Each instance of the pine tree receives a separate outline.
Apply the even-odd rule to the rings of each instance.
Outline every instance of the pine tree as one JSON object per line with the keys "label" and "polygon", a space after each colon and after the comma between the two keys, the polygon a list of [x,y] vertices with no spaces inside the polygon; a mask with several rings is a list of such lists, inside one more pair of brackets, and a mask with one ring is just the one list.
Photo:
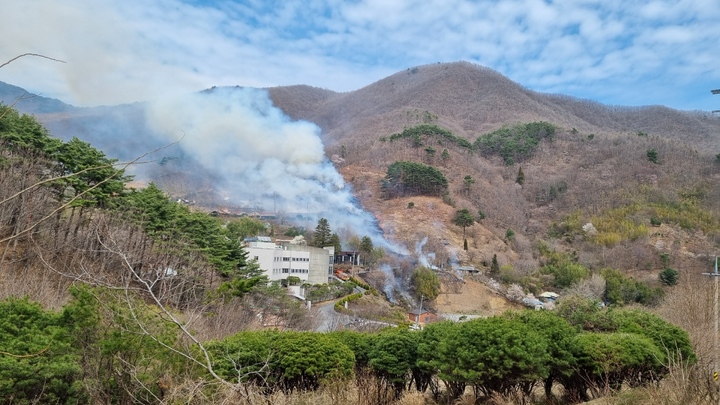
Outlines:
{"label": "pine tree", "polygon": [[365,236],[361,239],[360,246],[360,251],[364,252],[364,253],[368,254],[372,253],[374,247],[371,238],[367,236]]}
{"label": "pine tree", "polygon": [[516,183],[520,184],[521,186],[524,184],[525,178],[524,172],[522,171],[522,167],[519,167],[518,173],[516,179]]}
{"label": "pine tree", "polygon": [[500,273],[500,269],[496,254],[494,254],[491,263],[490,270],[490,274],[493,275],[497,275]]}
{"label": "pine tree", "polygon": [[473,225],[475,221],[473,217],[467,209],[463,209],[456,211],[455,215],[452,220],[453,224],[463,228],[464,250],[467,250],[467,242],[465,238],[465,231],[466,227]]}
{"label": "pine tree", "polygon": [[337,233],[333,233],[330,238],[330,245],[334,247],[334,250],[336,254],[340,253],[342,251],[342,247],[339,235]]}
{"label": "pine tree", "polygon": [[332,233],[328,221],[324,218],[320,218],[314,232],[313,237],[313,246],[317,247],[321,247],[328,246],[332,245],[331,237]]}

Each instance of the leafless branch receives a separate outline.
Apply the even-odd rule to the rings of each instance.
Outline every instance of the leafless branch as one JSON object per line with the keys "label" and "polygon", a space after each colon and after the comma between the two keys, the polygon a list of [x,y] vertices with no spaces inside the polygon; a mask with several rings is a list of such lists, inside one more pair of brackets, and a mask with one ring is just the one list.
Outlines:
{"label": "leafless branch", "polygon": [[0,65],[0,69],[1,68],[20,58],[27,56],[33,56],[42,58],[62,63],[66,63],[67,62],[61,60],[49,57],[41,54],[31,53],[26,53],[17,56]]}

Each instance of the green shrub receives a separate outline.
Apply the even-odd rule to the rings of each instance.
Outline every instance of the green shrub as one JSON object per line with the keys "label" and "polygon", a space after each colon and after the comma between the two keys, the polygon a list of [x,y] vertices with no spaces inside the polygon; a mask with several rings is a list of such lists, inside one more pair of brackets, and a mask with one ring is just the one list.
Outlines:
{"label": "green shrub", "polygon": [[489,154],[499,155],[503,158],[506,165],[512,165],[516,162],[530,157],[534,152],[542,139],[553,139],[556,129],[554,125],[544,122],[534,122],[532,123],[522,124],[511,127],[505,127],[477,138],[474,144],[475,148],[485,154]]}
{"label": "green shrub", "polygon": [[[451,132],[435,125],[427,124],[424,124],[413,127],[404,129],[402,133],[397,133],[390,136],[390,142],[402,139],[411,139],[413,143],[413,146],[421,146],[424,140],[431,138],[435,138],[439,142],[446,141],[469,151],[473,151],[473,146],[470,142],[463,138],[458,137]],[[443,155],[447,152],[446,151],[443,151]]]}
{"label": "green shrub", "polygon": [[656,150],[654,149],[648,149],[646,153],[647,159],[651,162],[657,164],[658,162],[658,154]]}
{"label": "green shrub", "polygon": [[213,359],[213,367],[216,373],[228,381],[243,382],[251,382],[272,391],[278,389],[285,391],[317,389],[324,380],[351,377],[355,359],[353,352],[345,345],[330,335],[318,333],[300,332],[253,331],[239,333],[218,342],[211,342],[206,346]]}
{"label": "green shrub", "polygon": [[10,404],[59,403],[74,403],[83,402],[86,394],[82,382],[82,370],[78,350],[73,344],[68,326],[64,325],[61,314],[44,310],[41,306],[26,299],[11,299],[0,302],[0,365],[0,392],[1,402]]}
{"label": "green shrub", "polygon": [[651,288],[645,283],[631,278],[614,269],[606,269],[601,272],[606,281],[606,286],[605,299],[609,304],[616,305],[623,305],[635,303],[646,305],[656,305],[664,295],[662,288]]}
{"label": "green shrub", "polygon": [[505,237],[507,240],[511,240],[514,239],[515,235],[515,232],[511,229],[507,229],[506,232]]}
{"label": "green shrub", "polygon": [[669,286],[673,286],[677,284],[679,276],[678,272],[671,268],[667,267],[662,271],[660,272],[659,277],[660,282],[664,285]]}
{"label": "green shrub", "polygon": [[540,269],[540,274],[553,275],[553,285],[558,288],[566,288],[590,276],[590,270],[581,264],[577,263],[576,257],[563,253],[550,250],[546,245],[541,244],[539,248],[544,264]]}
{"label": "green shrub", "polygon": [[436,168],[415,162],[403,161],[397,161],[388,167],[386,176],[382,183],[382,188],[387,198],[396,196],[411,195],[423,195],[440,196],[446,193],[448,186],[448,182],[444,175]]}

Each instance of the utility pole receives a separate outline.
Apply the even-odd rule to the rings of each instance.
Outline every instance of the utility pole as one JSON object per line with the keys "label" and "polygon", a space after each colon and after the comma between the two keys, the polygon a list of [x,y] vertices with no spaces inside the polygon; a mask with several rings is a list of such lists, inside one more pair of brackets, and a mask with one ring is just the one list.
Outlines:
{"label": "utility pole", "polygon": [[[716,256],[715,260],[714,273],[701,273],[704,275],[712,276],[714,279],[714,350],[714,361],[712,374],[713,380],[717,383],[719,379],[718,362],[718,292],[718,281],[720,274],[718,271],[718,257]],[[718,394],[717,399],[719,405],[720,405],[720,393],[715,393]]]}
{"label": "utility pole", "polygon": [[[720,89],[714,89],[710,91],[713,95],[717,95],[720,94]],[[712,110],[711,113],[712,114],[716,113],[720,113],[720,110]]]}
{"label": "utility pole", "polygon": [[418,328],[419,330],[420,328],[420,318],[422,314],[422,306],[424,297],[422,294],[421,297],[419,309],[418,313],[416,317],[416,324]]}

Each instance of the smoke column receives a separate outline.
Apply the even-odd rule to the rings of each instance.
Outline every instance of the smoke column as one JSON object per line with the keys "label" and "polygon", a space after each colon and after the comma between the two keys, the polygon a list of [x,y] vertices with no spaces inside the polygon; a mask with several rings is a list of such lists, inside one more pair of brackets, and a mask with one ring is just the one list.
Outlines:
{"label": "smoke column", "polygon": [[273,105],[265,89],[237,88],[217,88],[199,93],[170,97],[150,103],[147,108],[146,117],[150,129],[172,141],[182,137],[179,144],[185,153],[211,172],[221,176],[231,202],[254,201],[269,210],[273,208],[280,212],[301,214],[315,223],[321,217],[325,217],[334,229],[347,228],[360,235],[369,235],[377,246],[398,250],[383,239],[374,217],[359,206],[349,187],[325,155],[319,127],[309,122],[291,120]]}

